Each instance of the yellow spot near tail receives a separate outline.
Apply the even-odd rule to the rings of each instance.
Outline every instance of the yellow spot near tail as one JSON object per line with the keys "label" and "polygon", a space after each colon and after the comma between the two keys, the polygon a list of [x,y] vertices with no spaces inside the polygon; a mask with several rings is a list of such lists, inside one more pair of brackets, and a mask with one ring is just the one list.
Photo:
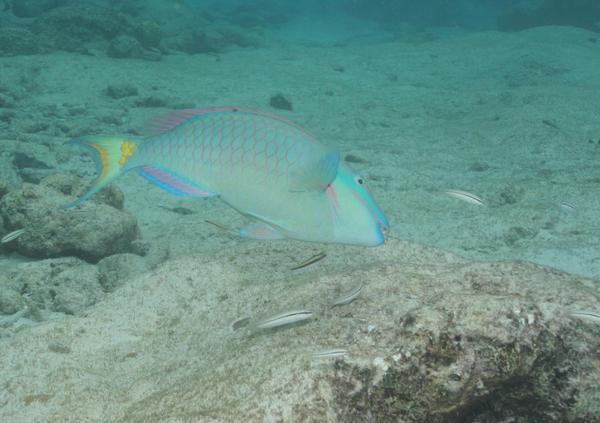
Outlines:
{"label": "yellow spot near tail", "polygon": [[134,153],[137,147],[136,144],[128,140],[124,140],[122,143],[121,148],[121,154],[122,152],[119,162],[119,166],[123,167],[127,161]]}

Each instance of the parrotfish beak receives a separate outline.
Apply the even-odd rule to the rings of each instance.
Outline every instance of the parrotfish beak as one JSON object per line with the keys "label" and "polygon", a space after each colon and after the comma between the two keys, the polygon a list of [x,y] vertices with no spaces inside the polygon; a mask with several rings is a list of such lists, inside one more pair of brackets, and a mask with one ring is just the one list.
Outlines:
{"label": "parrotfish beak", "polygon": [[364,200],[366,206],[369,210],[374,218],[377,222],[381,230],[384,231],[388,229],[390,225],[388,220],[383,213],[375,201],[368,186],[364,186],[368,194]]}

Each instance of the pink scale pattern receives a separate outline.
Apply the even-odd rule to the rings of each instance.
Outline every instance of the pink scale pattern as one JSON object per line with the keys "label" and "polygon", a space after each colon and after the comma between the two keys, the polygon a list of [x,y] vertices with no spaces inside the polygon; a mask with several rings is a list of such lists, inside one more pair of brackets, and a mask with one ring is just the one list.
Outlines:
{"label": "pink scale pattern", "polygon": [[168,116],[154,120],[148,129],[158,135],[150,139],[150,149],[158,152],[166,162],[188,161],[184,167],[188,168],[199,165],[210,169],[210,172],[221,172],[236,168],[253,177],[269,178],[289,176],[291,168],[301,161],[306,149],[316,145],[321,146],[312,134],[286,119],[267,113],[232,107],[205,109],[191,109],[178,111]]}

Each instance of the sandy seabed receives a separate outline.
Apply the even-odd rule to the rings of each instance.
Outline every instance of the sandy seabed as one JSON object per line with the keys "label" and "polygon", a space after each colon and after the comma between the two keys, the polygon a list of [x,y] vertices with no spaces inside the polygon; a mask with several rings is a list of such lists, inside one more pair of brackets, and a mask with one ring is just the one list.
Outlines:
{"label": "sandy seabed", "polygon": [[[393,236],[449,250],[477,260],[521,259],[554,266],[566,271],[595,278],[600,275],[600,261],[595,248],[600,230],[597,224],[600,140],[598,124],[598,72],[600,46],[592,33],[573,28],[547,27],[512,34],[492,32],[459,35],[431,42],[413,43],[372,41],[336,47],[308,47],[284,45],[234,51],[221,55],[171,55],[158,62],[63,54],[2,59],[4,83],[23,87],[24,97],[19,104],[19,116],[28,121],[66,124],[72,134],[140,132],[146,120],[174,108],[235,105],[271,111],[269,97],[280,92],[292,101],[294,111],[275,111],[314,132],[322,141],[360,159],[352,165],[366,177],[375,196],[391,222]],[[117,182],[126,191],[127,207],[139,217],[145,238],[160,238],[178,252],[207,251],[206,233],[212,231],[198,222],[219,215],[235,221],[236,215],[216,200],[202,201],[183,200],[169,196],[132,174]],[[445,195],[447,189],[466,190],[482,197],[485,207],[472,206]],[[124,82],[136,87],[138,95],[116,100],[104,94],[108,86]],[[2,138],[33,138],[58,145],[69,137],[23,134],[18,126]],[[156,205],[184,204],[198,213],[181,219]],[[82,167],[79,151],[61,153],[72,156],[65,166]],[[139,107],[158,98],[165,107]],[[93,176],[94,168],[89,163],[84,173]],[[574,205],[574,210],[559,206],[562,201]],[[215,241],[218,249],[225,241]]]}

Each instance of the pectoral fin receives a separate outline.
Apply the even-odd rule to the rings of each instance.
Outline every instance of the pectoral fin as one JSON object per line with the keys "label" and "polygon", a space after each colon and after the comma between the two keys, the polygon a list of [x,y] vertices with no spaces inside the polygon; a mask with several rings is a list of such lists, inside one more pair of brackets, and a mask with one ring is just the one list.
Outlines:
{"label": "pectoral fin", "polygon": [[331,152],[294,172],[291,176],[292,183],[289,190],[295,192],[312,191],[324,191],[333,181],[337,175],[337,169],[342,155],[338,152]]}

